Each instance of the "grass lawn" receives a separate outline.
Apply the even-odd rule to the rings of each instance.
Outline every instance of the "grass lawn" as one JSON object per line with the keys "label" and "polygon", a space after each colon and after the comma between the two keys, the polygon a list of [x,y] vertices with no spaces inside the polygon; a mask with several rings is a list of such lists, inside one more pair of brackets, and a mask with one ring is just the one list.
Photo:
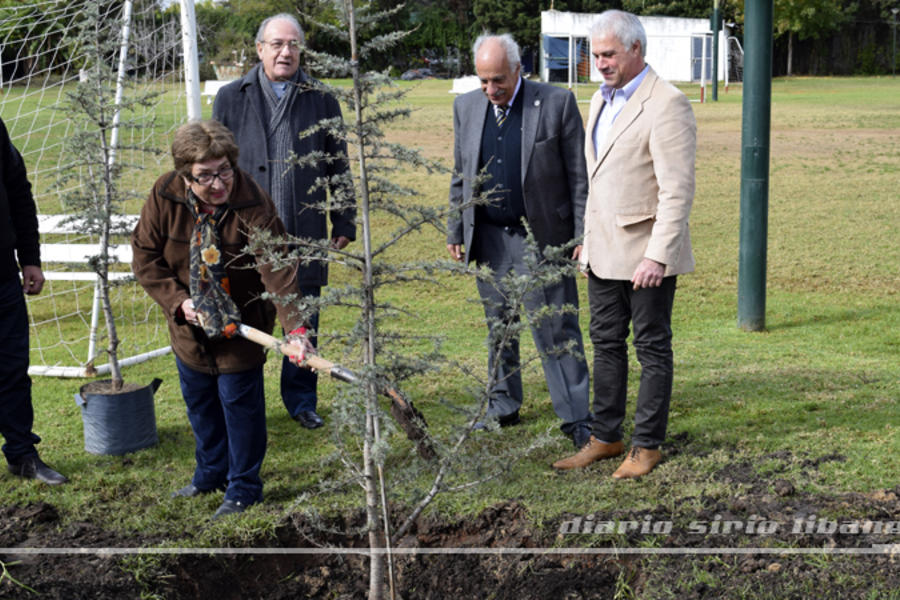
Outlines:
{"label": "grass lawn", "polygon": [[[716,476],[723,468],[746,461],[764,478],[774,471],[771,456],[781,456],[776,471],[804,492],[824,495],[881,490],[899,485],[900,419],[895,402],[900,395],[900,246],[895,237],[900,219],[900,110],[900,80],[888,78],[795,78],[773,82],[766,332],[748,333],[736,327],[741,135],[741,88],[733,85],[717,104],[693,104],[698,124],[697,189],[691,221],[697,272],[679,278],[674,311],[675,378],[669,429],[673,451],[653,474],[636,482],[616,483],[610,476],[619,461],[606,461],[580,473],[554,474],[548,464],[574,450],[557,428],[539,364],[532,360],[525,369],[524,425],[473,439],[465,455],[471,466],[511,451],[521,455],[502,476],[463,492],[439,496],[430,511],[452,517],[473,515],[490,505],[515,498],[526,506],[534,524],[555,527],[563,514],[667,508],[700,497],[727,499],[741,493],[742,487]],[[72,478],[70,484],[55,490],[1,476],[0,506],[49,501],[59,509],[63,523],[88,520],[125,533],[153,534],[169,545],[241,545],[271,533],[289,512],[303,508],[331,514],[362,505],[362,495],[354,485],[338,485],[345,474],[334,458],[335,435],[354,445],[357,441],[331,428],[337,383],[321,381],[320,410],[329,426],[309,433],[288,418],[278,394],[279,360],[270,360],[266,367],[269,446],[263,469],[266,499],[244,517],[209,526],[206,520],[221,500],[215,495],[185,502],[169,499],[169,492],[189,482],[193,467],[193,441],[180,393],[172,356],[126,369],[128,381],[165,380],[156,397],[160,446],[119,457],[89,455],[82,448],[82,424],[72,395],[84,381],[41,378],[34,381],[35,426],[43,458]],[[483,318],[473,280],[443,276],[437,285],[410,284],[386,293],[410,314],[397,328],[442,336],[446,355],[477,372],[486,360]],[[419,148],[427,156],[452,167],[452,101],[447,80],[408,85],[413,118],[390,127],[388,139]],[[450,370],[415,380],[404,388],[440,436],[464,420],[442,400],[466,403],[472,381]],[[427,478],[390,480],[393,466],[408,463],[408,444],[397,435],[386,466],[394,502],[410,503]],[[446,202],[449,175],[402,172],[404,182],[420,190],[420,202],[437,207]],[[433,230],[408,240],[396,251],[398,258],[437,258],[446,255],[443,233]],[[333,359],[341,355],[340,345],[328,338],[354,324],[355,314],[334,307],[322,312],[323,354]],[[376,215],[376,241],[392,236],[392,222]],[[351,282],[356,275],[339,267],[332,270],[332,286]],[[637,364],[632,355],[629,420],[637,387]],[[842,456],[809,472],[804,462],[835,454]],[[534,346],[527,335],[523,337],[522,356],[534,358]],[[526,453],[533,440],[546,434],[547,442]],[[587,308],[586,281],[580,281],[582,307]],[[586,114],[589,91],[578,90]],[[697,87],[685,86],[688,96],[698,98]],[[322,481],[336,484],[333,490],[318,487]],[[587,314],[580,315],[586,335]]]}

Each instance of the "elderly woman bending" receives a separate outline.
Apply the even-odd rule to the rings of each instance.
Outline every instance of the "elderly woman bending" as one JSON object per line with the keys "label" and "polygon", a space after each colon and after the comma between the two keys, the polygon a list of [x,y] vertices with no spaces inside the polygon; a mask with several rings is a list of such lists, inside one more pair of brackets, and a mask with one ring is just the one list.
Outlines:
{"label": "elderly woman bending", "polygon": [[[296,267],[275,270],[242,252],[248,241],[247,233],[257,228],[282,236],[285,230],[271,201],[249,176],[237,168],[238,148],[230,131],[216,121],[191,122],[177,129],[172,146],[175,170],[160,177],[153,186],[132,236],[133,270],[139,282],[165,313],[188,417],[196,439],[196,466],[191,483],[171,494],[175,497],[190,497],[224,489],[224,500],[212,518],[240,512],[262,499],[262,481],[259,474],[267,444],[263,377],[264,349],[248,340],[230,336],[238,322],[267,331],[273,330],[275,306],[258,298],[265,290],[277,295],[296,290]],[[296,328],[287,307],[276,304],[280,322],[286,331]]]}

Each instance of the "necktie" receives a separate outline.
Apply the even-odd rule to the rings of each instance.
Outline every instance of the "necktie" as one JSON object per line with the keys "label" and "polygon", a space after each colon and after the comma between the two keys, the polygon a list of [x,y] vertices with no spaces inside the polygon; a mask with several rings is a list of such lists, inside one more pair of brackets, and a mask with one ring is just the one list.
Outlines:
{"label": "necktie", "polygon": [[498,105],[496,109],[495,114],[496,120],[498,127],[502,126],[506,119],[508,115],[509,107],[508,105]]}

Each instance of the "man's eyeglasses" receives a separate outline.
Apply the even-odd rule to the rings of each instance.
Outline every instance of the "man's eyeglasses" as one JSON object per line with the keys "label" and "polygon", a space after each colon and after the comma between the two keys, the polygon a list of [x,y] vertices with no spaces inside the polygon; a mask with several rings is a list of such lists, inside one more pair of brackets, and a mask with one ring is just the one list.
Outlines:
{"label": "man's eyeglasses", "polygon": [[226,167],[215,173],[202,173],[196,176],[192,174],[190,175],[190,179],[196,183],[203,186],[210,186],[216,178],[220,179],[223,183],[230,181],[234,176],[234,169],[231,167]]}
{"label": "man's eyeglasses", "polygon": [[270,41],[261,41],[260,43],[269,45],[269,47],[276,53],[280,53],[286,45],[291,52],[297,52],[300,50],[302,43],[298,40],[290,40],[286,41],[282,40],[274,40]]}

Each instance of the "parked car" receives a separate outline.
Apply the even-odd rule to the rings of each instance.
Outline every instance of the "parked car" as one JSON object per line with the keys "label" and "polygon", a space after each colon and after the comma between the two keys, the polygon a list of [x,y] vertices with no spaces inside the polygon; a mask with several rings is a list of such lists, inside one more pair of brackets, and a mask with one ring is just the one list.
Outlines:
{"label": "parked car", "polygon": [[430,78],[434,76],[433,72],[430,68],[424,67],[425,68],[410,69],[401,74],[401,80],[407,81],[414,80]]}

